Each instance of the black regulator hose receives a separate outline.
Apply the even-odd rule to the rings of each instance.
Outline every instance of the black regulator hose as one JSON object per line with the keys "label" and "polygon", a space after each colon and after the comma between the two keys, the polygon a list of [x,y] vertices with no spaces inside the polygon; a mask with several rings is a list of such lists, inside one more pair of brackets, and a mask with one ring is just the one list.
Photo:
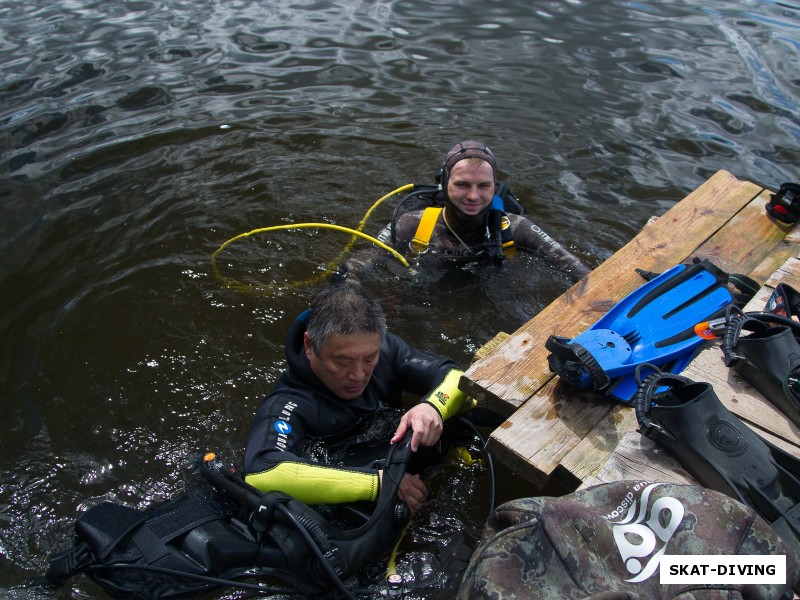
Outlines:
{"label": "black regulator hose", "polygon": [[489,212],[489,221],[488,225],[489,229],[489,233],[495,249],[493,258],[496,264],[501,264],[505,258],[502,245],[502,227],[503,211],[492,209]]}
{"label": "black regulator hose", "polygon": [[210,584],[211,585],[228,586],[256,592],[274,594],[292,594],[296,588],[291,588],[258,584],[251,584],[230,579],[210,576],[146,564],[128,563],[115,563],[106,565],[96,565],[87,567],[86,572],[97,572],[121,570],[138,571],[169,575],[173,577]]}
{"label": "black regulator hose", "polygon": [[355,596],[350,591],[344,584],[339,575],[322,552],[315,539],[313,539],[306,525],[309,520],[300,521],[285,505],[277,505],[277,508],[288,521],[293,524],[305,539],[312,551],[317,557],[320,564],[337,590],[348,600],[355,600]]}
{"label": "black regulator hose", "polygon": [[[330,541],[318,524],[307,518],[300,519],[291,512],[280,500],[273,504],[276,520],[295,527],[308,544],[309,548],[337,590],[350,600],[355,598],[347,588],[330,562],[331,551],[333,547]],[[261,518],[268,519],[270,515],[262,515],[261,510],[264,506],[263,499],[270,494],[263,494],[239,478],[211,454],[206,457],[202,471],[207,480],[220,490],[225,492],[236,502],[250,510],[255,521]],[[254,526],[258,525],[257,521]]]}
{"label": "black regulator hose", "polygon": [[491,454],[487,451],[487,442],[477,426],[464,416],[459,416],[455,419],[461,424],[468,428],[479,440],[481,444],[481,450],[486,460],[489,472],[490,480],[490,502],[489,511],[490,515],[494,511],[496,502],[496,482],[495,471]]}

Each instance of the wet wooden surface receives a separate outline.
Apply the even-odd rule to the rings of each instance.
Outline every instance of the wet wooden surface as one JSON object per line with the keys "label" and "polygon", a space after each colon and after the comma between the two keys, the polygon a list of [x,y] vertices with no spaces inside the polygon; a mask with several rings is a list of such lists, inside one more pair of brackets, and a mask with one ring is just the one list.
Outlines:
{"label": "wet wooden surface", "polygon": [[[634,410],[591,392],[574,393],[549,370],[544,342],[550,334],[571,338],[590,326],[622,298],[645,282],[634,268],[660,272],[693,257],[707,258],[728,272],[747,274],[765,286],[760,295],[766,294],[781,278],[800,282],[792,260],[800,250],[800,230],[768,218],[764,209],[771,191],[721,170],[662,216],[648,223],[635,238],[514,333],[501,333],[482,349],[461,380],[460,387],[483,404],[508,418],[489,438],[488,446],[493,455],[534,484],[542,486],[553,479],[572,489],[584,485],[633,477],[686,482],[688,475],[663,451],[637,433]],[[711,382],[724,404],[752,426],[769,431],[770,439],[800,448],[800,434],[791,423],[774,426],[787,420],[764,402],[749,386],[735,380],[721,361],[721,351],[713,346],[700,354],[683,374]]]}

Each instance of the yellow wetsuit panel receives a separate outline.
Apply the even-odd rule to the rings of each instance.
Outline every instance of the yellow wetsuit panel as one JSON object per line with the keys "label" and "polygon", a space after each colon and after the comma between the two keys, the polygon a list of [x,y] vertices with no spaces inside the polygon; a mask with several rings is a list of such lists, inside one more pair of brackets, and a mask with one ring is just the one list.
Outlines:
{"label": "yellow wetsuit panel", "polygon": [[430,393],[425,397],[424,401],[432,405],[441,415],[444,422],[450,418],[469,411],[477,404],[476,400],[469,396],[458,388],[458,384],[464,371],[453,369],[448,373],[443,381]]}
{"label": "yellow wetsuit panel", "polygon": [[379,490],[379,479],[377,473],[369,473],[306,463],[286,461],[264,471],[247,474],[244,481],[262,491],[280,490],[307,504],[327,504],[376,500]]}

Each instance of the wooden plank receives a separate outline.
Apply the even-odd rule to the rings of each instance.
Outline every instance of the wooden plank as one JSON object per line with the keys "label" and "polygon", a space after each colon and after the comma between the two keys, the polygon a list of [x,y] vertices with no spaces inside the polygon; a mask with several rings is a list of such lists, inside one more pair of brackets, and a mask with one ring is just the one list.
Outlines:
{"label": "wooden plank", "polygon": [[800,245],[800,223],[794,229],[790,231],[774,250],[774,254],[767,257],[751,271],[751,276],[758,281],[767,281],[777,269],[779,265],[782,265],[786,258],[792,257],[797,258]]}
{"label": "wooden plank", "polygon": [[625,436],[635,431],[638,425],[633,408],[619,404],[618,403],[610,411],[561,461],[553,472],[552,476],[567,488],[573,488],[581,483],[594,477],[603,467],[618,447]]}
{"label": "wooden plank", "polygon": [[631,432],[622,437],[616,450],[602,468],[594,475],[583,481],[580,488],[598,484],[624,480],[644,480],[648,481],[696,484],[696,480],[683,469],[677,461],[662,446],[636,432]]}
{"label": "wooden plank", "polygon": [[[487,446],[492,455],[538,486],[542,486],[563,457],[574,447],[578,439],[585,437],[604,416],[617,404],[603,397],[588,393],[580,396],[564,396],[554,392],[553,388],[564,385],[558,380],[553,378],[540,392],[549,401],[536,403],[531,410],[524,413],[517,411],[490,435]],[[540,440],[548,440],[543,445]]]}
{"label": "wooden plank", "polygon": [[[761,192],[761,188],[752,183],[739,180],[724,171],[720,171],[661,217],[644,228],[631,242],[570,289],[480,360],[472,364],[460,382],[460,388],[486,406],[503,414],[508,414],[510,404],[512,410],[518,408],[553,376],[547,367],[544,343],[549,335],[556,334],[571,337],[588,327],[625,295],[643,282],[632,266],[660,272],[682,261]],[[682,233],[676,238],[675,231]]]}
{"label": "wooden plank", "polygon": [[[797,247],[785,242],[788,233],[792,230],[792,226],[774,220],[767,216],[765,206],[769,199],[770,191],[764,190],[740,211],[721,229],[700,246],[691,255],[709,259],[725,271],[732,273],[746,273],[761,283],[791,256],[797,252]],[[756,267],[761,270],[755,272]]]}
{"label": "wooden plank", "polygon": [[[565,324],[583,330],[617,301],[598,301],[596,288],[591,290],[593,276],[599,277],[615,257],[618,267],[628,269],[612,280],[621,298],[626,292],[626,276],[633,272],[631,264],[641,265],[642,237],[657,234],[661,240],[670,239],[665,223],[682,232],[702,227],[707,237],[709,229],[697,222],[695,207],[689,208],[696,218],[687,223],[681,214],[672,213],[669,219],[661,218],[648,224],[636,239],[544,311],[498,346],[483,359],[496,375],[487,388],[484,381],[471,381],[470,376],[478,371],[480,364],[462,378],[462,390],[466,380],[475,385],[470,390],[484,392],[483,399],[494,409],[504,403],[517,407],[520,400],[526,403],[514,411],[504,427],[493,432],[488,444],[495,454],[508,457],[520,474],[538,485],[555,475],[562,485],[579,481],[581,476],[596,472],[609,457],[613,442],[626,434],[625,421],[615,421],[619,417],[611,412],[615,404],[588,394],[575,394],[562,385],[548,383],[553,376],[547,367],[544,340],[554,329],[551,324],[558,316],[558,335],[575,335],[565,331]],[[671,258],[663,268],[645,264],[642,268],[659,271],[692,256],[709,257],[728,271],[750,273],[759,265],[775,268],[777,253],[780,257],[796,254],[796,248],[784,242],[796,229],[786,233],[786,228],[764,215],[765,194],[761,187],[751,184],[747,186],[733,185],[727,189],[736,199],[734,203],[740,210],[728,210],[729,222],[723,223],[694,250],[683,256]],[[558,418],[541,427],[534,423],[542,416],[556,414]],[[664,261],[663,248],[653,242],[651,256]],[[796,431],[783,429],[778,439],[794,439]],[[628,280],[630,290],[642,284],[637,274],[633,281]],[[515,381],[505,381],[510,375],[519,375]],[[721,192],[712,186],[711,195]],[[492,393],[500,390],[500,395],[493,399]],[[692,236],[681,235],[682,241]]]}
{"label": "wooden plank", "polygon": [[[534,482],[546,481],[557,467],[606,416],[616,403],[588,394],[576,394],[560,382],[540,388],[554,377],[547,366],[544,340],[557,329],[547,321],[557,315],[559,335],[575,335],[564,331],[566,324],[584,330],[617,301],[591,302],[592,295],[585,291],[580,297],[570,297],[574,288],[546,309],[483,359],[504,376],[508,371],[518,376],[512,381],[492,381],[492,392],[499,392],[501,399],[517,407],[519,401],[528,399],[527,392],[532,394],[524,405],[516,409],[509,421],[510,426],[497,430],[491,434],[489,441],[495,452],[500,453],[507,447],[517,461],[529,463],[524,476]],[[624,250],[632,248],[635,255],[640,257],[641,245],[636,241],[644,235],[653,234],[660,225],[681,223],[680,229],[693,230],[683,219],[690,214],[696,220],[696,212],[690,202],[687,214],[672,213],[669,219],[661,218],[647,226],[637,238],[583,281],[601,275],[605,269],[617,269],[624,274],[615,278],[613,291],[609,291],[608,286],[595,286],[596,294],[608,295],[616,293],[622,296],[642,283],[640,276],[631,268],[631,264],[641,264]],[[735,204],[740,210],[762,191],[751,183],[744,194],[741,187],[733,188],[732,195],[740,194]],[[726,243],[710,238],[706,230],[702,238],[716,253],[727,244],[739,244],[736,238],[725,233]],[[670,257],[668,265],[653,268],[649,264],[643,268],[660,271],[684,260],[695,248],[680,247],[684,255]],[[526,427],[531,427],[541,415],[558,415],[532,435],[526,435]],[[762,260],[762,255],[744,255],[734,263],[739,268],[745,260]],[[660,240],[669,239],[665,230],[658,234]],[[654,242],[649,245],[657,255],[659,244]],[[681,239],[702,240],[699,235],[695,238],[688,234]],[[732,218],[738,211],[728,209],[727,216]],[[572,311],[572,319],[563,317],[567,311]],[[491,405],[495,410],[503,403],[498,401]],[[597,313],[590,319],[582,319],[591,312]],[[461,383],[471,375],[469,370]],[[547,314],[548,309],[559,312]],[[619,283],[627,277],[627,283]]]}
{"label": "wooden plank", "polygon": [[505,341],[509,336],[509,334],[504,332],[498,332],[495,336],[475,352],[473,358],[473,362],[483,358],[493,350],[498,345]]}
{"label": "wooden plank", "polygon": [[[768,278],[766,285],[773,289],[780,283],[783,282],[800,291],[800,259],[793,257],[787,260],[774,272],[772,276]],[[762,306],[758,308],[763,308],[763,304]]]}

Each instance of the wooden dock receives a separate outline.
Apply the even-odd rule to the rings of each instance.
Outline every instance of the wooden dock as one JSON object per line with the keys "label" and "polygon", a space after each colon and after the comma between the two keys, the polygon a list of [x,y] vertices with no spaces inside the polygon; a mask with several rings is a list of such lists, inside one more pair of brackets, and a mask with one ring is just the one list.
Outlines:
{"label": "wooden dock", "polygon": [[[764,286],[745,310],[761,309],[772,288],[782,280],[800,290],[800,228],[780,223],[765,214],[770,190],[721,170],[662,216],[649,222],[634,239],[514,333],[501,333],[480,350],[475,361],[462,377],[459,388],[508,419],[489,436],[488,448],[496,458],[539,487],[551,484],[570,490],[598,483],[626,479],[681,482],[694,481],[662,448],[636,431],[637,425],[633,409],[591,392],[573,392],[549,370],[545,341],[551,334],[571,338],[590,326],[622,298],[645,282],[634,268],[661,272],[692,257],[707,258],[727,272],[747,274]],[[724,365],[718,343],[703,350],[682,374],[693,379],[710,382],[723,403],[758,433],[800,457],[800,430]]]}

